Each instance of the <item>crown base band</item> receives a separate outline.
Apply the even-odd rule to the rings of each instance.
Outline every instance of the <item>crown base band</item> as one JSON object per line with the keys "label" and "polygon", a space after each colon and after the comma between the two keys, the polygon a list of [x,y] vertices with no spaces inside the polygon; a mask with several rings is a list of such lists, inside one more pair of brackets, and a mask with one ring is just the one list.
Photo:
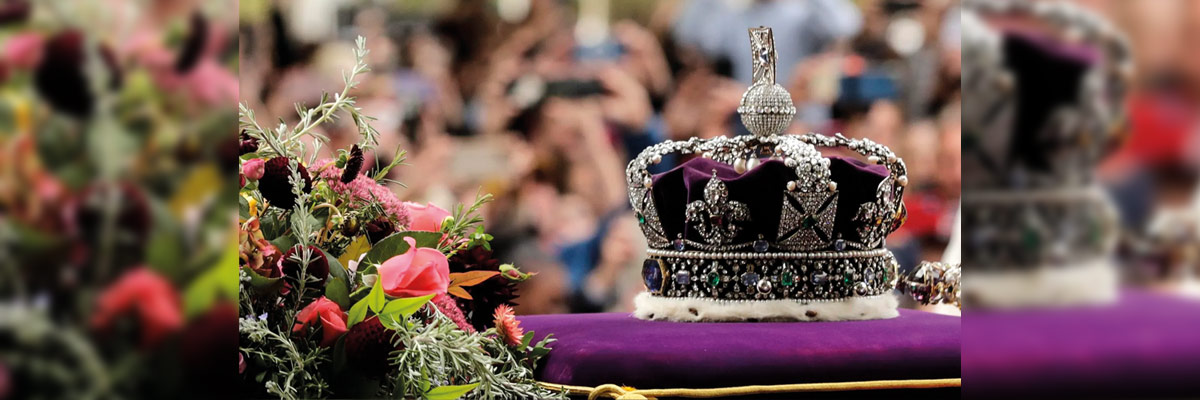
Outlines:
{"label": "crown base band", "polygon": [[[817,301],[881,295],[893,291],[898,279],[898,263],[890,252],[885,249],[876,250],[835,253],[795,253],[806,257],[784,257],[793,253],[718,253],[651,251],[651,256],[643,262],[644,284],[650,294],[663,297],[753,301],[770,300],[788,300]],[[740,255],[753,255],[759,258],[732,257]]]}

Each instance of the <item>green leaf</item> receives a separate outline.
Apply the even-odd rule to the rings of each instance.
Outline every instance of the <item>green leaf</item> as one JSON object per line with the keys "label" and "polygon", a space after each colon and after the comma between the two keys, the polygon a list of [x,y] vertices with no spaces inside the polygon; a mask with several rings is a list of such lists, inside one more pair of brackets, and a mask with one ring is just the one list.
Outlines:
{"label": "green leaf", "polygon": [[350,261],[357,260],[363,254],[370,250],[371,246],[366,235],[360,235],[353,240],[346,248],[338,260],[343,266],[350,266]]}
{"label": "green leaf", "polygon": [[455,385],[441,386],[430,389],[425,395],[426,399],[431,400],[449,400],[458,399],[478,386],[478,382],[473,384],[463,385]]}
{"label": "green leaf", "polygon": [[[339,261],[338,259],[332,256],[327,252],[323,252],[325,255],[328,262],[330,277],[335,278],[342,278],[343,282],[349,283],[350,279],[349,273],[347,271]],[[349,287],[347,285],[347,292],[349,291]]]}
{"label": "green leaf", "polygon": [[521,343],[521,349],[524,349],[528,347],[532,340],[534,336],[534,332],[532,331],[528,331],[523,337]]}
{"label": "green leaf", "polygon": [[346,365],[345,345],[346,335],[341,335],[336,341],[334,347],[332,364],[333,370],[339,372],[345,369]]}
{"label": "green leaf", "polygon": [[381,263],[392,257],[403,254],[408,251],[408,245],[404,238],[408,237],[412,237],[418,247],[436,248],[443,235],[439,232],[413,231],[406,231],[404,232],[398,232],[379,241],[367,252],[364,261],[376,263]]}
{"label": "green leaf", "polygon": [[239,205],[239,217],[243,219],[247,219],[250,217],[249,212],[249,204],[247,198],[244,196],[238,195]]}
{"label": "green leaf", "polygon": [[238,263],[238,253],[236,245],[230,245],[215,264],[193,281],[184,292],[184,313],[188,318],[208,310],[219,299],[223,297],[230,300],[238,299],[238,278],[231,267]]}
{"label": "green leaf", "polygon": [[383,316],[391,317],[398,321],[405,320],[427,303],[434,297],[434,294],[424,296],[409,298],[402,298],[389,301],[380,314]]}
{"label": "green leaf", "polygon": [[[288,227],[288,219],[282,218],[282,213],[275,206],[263,211],[260,215],[260,228],[265,238],[277,238],[283,235]],[[291,246],[279,246],[277,243],[276,246],[283,249]]]}
{"label": "green leaf", "polygon": [[367,304],[367,299],[364,299],[354,304],[351,308],[348,315],[347,328],[351,327],[365,319],[368,307]]}
{"label": "green leaf", "polygon": [[[184,265],[184,261],[181,256],[186,253],[183,248],[183,243],[174,231],[163,229],[150,236],[149,241],[146,246],[146,262],[155,270],[161,272],[169,276],[177,276]],[[234,256],[235,264],[237,254],[235,250]]]}
{"label": "green leaf", "polygon": [[382,278],[380,278],[375,280],[374,286],[371,291],[365,299],[369,308],[376,313],[381,313],[386,303],[386,297],[381,285]]}
{"label": "green leaf", "polygon": [[325,296],[339,305],[340,308],[345,309],[350,306],[350,299],[348,291],[348,285],[344,278],[338,277],[332,277],[326,286],[325,291]]}
{"label": "green leaf", "polygon": [[298,243],[294,236],[290,235],[285,235],[275,238],[269,242],[282,252],[285,252],[293,247]]}
{"label": "green leaf", "polygon": [[427,368],[422,367],[420,372],[421,372],[419,384],[420,390],[423,392],[428,392],[430,389],[430,381],[429,383]]}
{"label": "green leaf", "polygon": [[250,277],[250,286],[255,289],[261,292],[270,292],[276,290],[278,285],[282,282],[281,277],[272,278],[264,277],[256,272],[248,266],[243,266],[242,270],[247,272]]}
{"label": "green leaf", "polygon": [[356,303],[364,300],[371,291],[372,287],[368,287],[364,285],[360,285],[360,287],[352,292],[349,297],[352,303]]}

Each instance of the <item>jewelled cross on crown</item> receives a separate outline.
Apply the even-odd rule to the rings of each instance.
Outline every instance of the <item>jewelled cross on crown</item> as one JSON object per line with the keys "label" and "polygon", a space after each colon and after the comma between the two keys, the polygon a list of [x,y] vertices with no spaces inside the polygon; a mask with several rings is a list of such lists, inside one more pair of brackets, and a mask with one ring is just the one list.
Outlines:
{"label": "jewelled cross on crown", "polygon": [[780,85],[775,82],[776,74],[776,53],[771,29],[766,27],[749,28],[751,44],[752,68],[753,82],[743,95],[738,110],[744,125],[756,136],[769,136],[783,133],[790,125],[796,111],[789,93]]}
{"label": "jewelled cross on crown", "polygon": [[772,30],[765,27],[749,28],[753,64],[752,67],[752,85],[763,84],[769,85],[775,83],[776,75],[775,67],[776,61]]}

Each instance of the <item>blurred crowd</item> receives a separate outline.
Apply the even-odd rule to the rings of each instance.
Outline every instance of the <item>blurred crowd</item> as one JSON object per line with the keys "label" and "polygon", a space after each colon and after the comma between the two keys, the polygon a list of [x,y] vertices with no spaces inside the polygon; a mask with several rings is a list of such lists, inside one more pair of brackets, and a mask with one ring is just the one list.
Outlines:
{"label": "blurred crowd", "polygon": [[[659,1],[462,0],[430,3],[289,1],[241,3],[241,100],[260,112],[260,122],[295,119],[294,104],[316,104],[322,92],[338,88],[355,36],[366,37],[372,71],[354,95],[381,134],[380,149],[405,148],[408,166],[392,170],[401,199],[445,205],[472,199],[479,190],[497,196],[485,211],[497,257],[540,275],[521,290],[519,314],[632,310],[631,297],[642,289],[639,269],[646,245],[630,209],[623,175],[627,162],[647,146],[666,140],[748,134],[735,111],[750,76],[748,27],[773,27],[778,55],[778,81],[790,91],[799,111],[789,133],[815,132],[869,138],[892,148],[907,162],[912,184],[905,200],[910,214],[907,224],[887,241],[905,268],[942,257],[959,198],[959,51],[957,3],[949,0]],[[326,125],[332,148],[345,148],[357,139],[352,123]],[[684,160],[668,158],[654,172],[666,171]],[[374,162],[386,165],[392,151],[381,149]]]}
{"label": "blurred crowd", "polygon": [[1133,76],[1131,92],[1127,102],[1128,116],[1126,138],[1101,166],[1101,178],[1114,197],[1122,217],[1124,236],[1120,252],[1126,281],[1134,284],[1156,286],[1166,290],[1200,296],[1200,285],[1195,278],[1200,275],[1200,187],[1196,184],[1200,175],[1200,55],[1193,51],[1193,39],[1200,36],[1200,3],[1185,0],[1139,1],[1089,0],[1081,3],[1107,17],[1128,36],[1133,48]]}

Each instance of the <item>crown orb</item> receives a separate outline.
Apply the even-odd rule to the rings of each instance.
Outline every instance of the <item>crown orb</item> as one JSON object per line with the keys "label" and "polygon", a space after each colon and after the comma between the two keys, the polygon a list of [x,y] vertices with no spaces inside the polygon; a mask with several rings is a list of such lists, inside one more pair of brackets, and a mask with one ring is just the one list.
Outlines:
{"label": "crown orb", "polygon": [[768,136],[782,134],[790,125],[796,111],[789,93],[778,83],[757,83],[750,87],[742,98],[740,107],[743,111],[740,116],[743,123],[749,131],[758,136]]}

